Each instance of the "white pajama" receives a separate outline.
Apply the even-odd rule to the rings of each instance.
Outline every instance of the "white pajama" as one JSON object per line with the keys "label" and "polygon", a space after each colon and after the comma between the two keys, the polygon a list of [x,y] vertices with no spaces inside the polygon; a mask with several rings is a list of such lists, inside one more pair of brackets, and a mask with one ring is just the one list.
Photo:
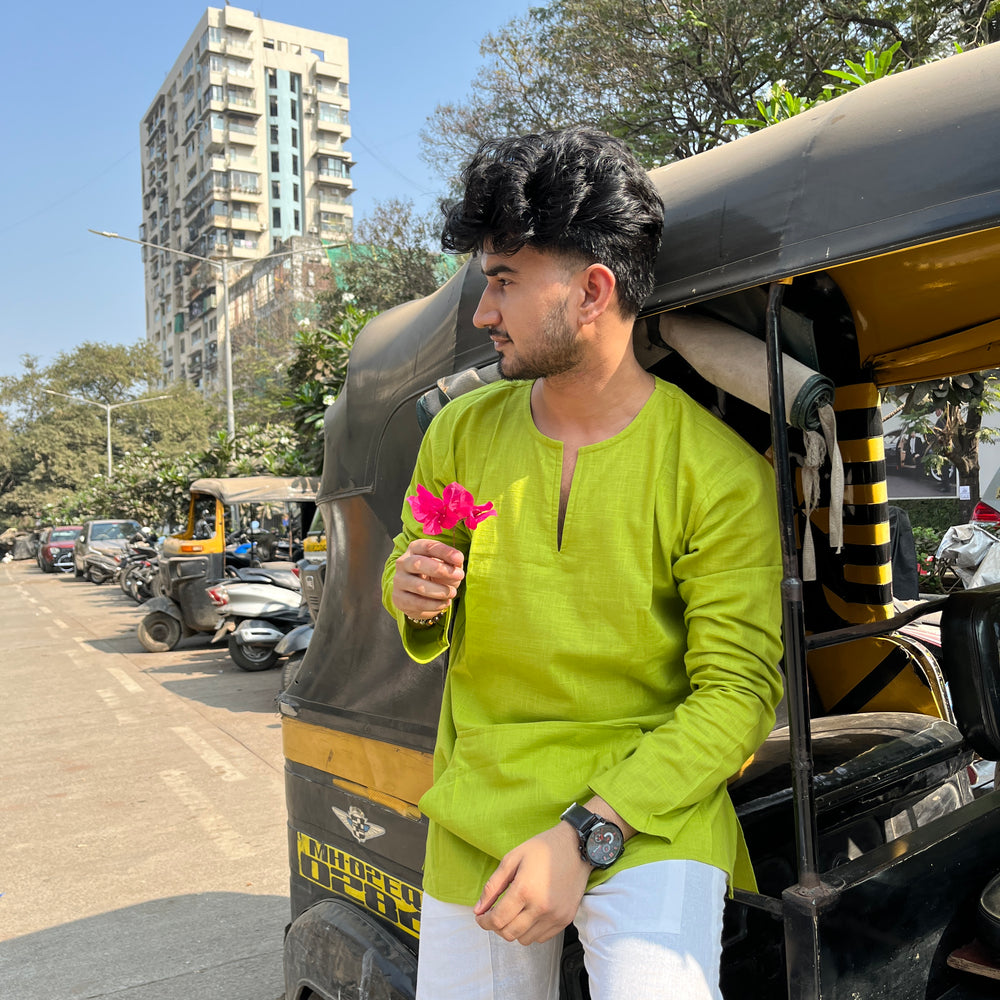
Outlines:
{"label": "white pajama", "polygon": [[[662,861],[626,869],[585,894],[574,921],[583,947],[592,1000],[721,1000],[719,977],[723,907],[726,889],[726,873],[709,865],[691,861]],[[562,934],[540,944],[524,946],[478,927],[471,907],[437,901],[425,893],[423,898],[416,1000],[558,1000]]]}

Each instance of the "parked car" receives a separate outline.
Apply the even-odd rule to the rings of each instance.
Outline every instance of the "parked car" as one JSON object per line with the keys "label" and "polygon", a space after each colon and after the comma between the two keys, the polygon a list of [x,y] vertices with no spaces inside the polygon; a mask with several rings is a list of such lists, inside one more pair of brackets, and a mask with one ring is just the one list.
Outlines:
{"label": "parked car", "polygon": [[110,563],[117,564],[127,541],[142,529],[137,521],[125,519],[95,519],[84,522],[74,541],[73,554],[74,577],[80,578],[87,576],[94,583],[104,582],[111,577]]}
{"label": "parked car", "polygon": [[39,541],[36,557],[39,568],[44,572],[53,572],[57,570],[68,572],[72,569],[74,542],[82,530],[82,525],[61,525],[43,529]]}

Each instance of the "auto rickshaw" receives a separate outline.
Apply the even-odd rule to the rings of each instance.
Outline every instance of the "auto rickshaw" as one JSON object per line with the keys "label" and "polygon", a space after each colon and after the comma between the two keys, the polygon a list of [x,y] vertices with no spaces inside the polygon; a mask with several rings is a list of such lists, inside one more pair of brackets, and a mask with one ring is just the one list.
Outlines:
{"label": "auto rickshaw", "polygon": [[[737,891],[727,904],[721,986],[726,1000],[967,1000],[997,995],[998,956],[981,949],[983,889],[1000,871],[1000,792],[972,787],[970,764],[1000,758],[1000,588],[954,593],[896,613],[892,600],[889,522],[879,389],[993,368],[1000,354],[1000,46],[992,45],[875,82],[788,121],[651,173],[667,208],[655,288],[636,327],[636,348],[651,371],[682,386],[768,456],[775,468],[781,525],[787,718],[729,787],[756,866],[758,892]],[[355,343],[345,389],[325,415],[326,454],[319,504],[327,529],[329,563],[314,640],[292,684],[280,695],[285,760],[292,912],[285,940],[286,998],[414,997],[425,823],[418,804],[427,787],[446,658],[418,668],[403,653],[395,624],[381,607],[380,581],[421,437],[421,424],[452,397],[492,377],[493,347],[471,321],[485,281],[475,260],[435,293],[373,319]],[[680,348],[661,343],[657,315],[683,307],[725,319],[743,332],[753,363],[707,377]],[[567,931],[561,996],[588,996],[579,945]],[[941,614],[940,656],[898,630],[928,612]],[[809,433],[823,438],[827,457],[802,467]]]}
{"label": "auto rickshaw", "polygon": [[188,516],[184,530],[165,539],[159,561],[161,594],[141,605],[145,614],[138,627],[138,637],[146,651],[161,652],[174,648],[181,638],[200,632],[215,632],[219,625],[218,609],[206,592],[206,585],[232,574],[233,560],[226,550],[226,511],[244,504],[295,503],[303,505],[306,517],[312,517],[319,484],[318,477],[255,477],[198,479],[191,484]]}

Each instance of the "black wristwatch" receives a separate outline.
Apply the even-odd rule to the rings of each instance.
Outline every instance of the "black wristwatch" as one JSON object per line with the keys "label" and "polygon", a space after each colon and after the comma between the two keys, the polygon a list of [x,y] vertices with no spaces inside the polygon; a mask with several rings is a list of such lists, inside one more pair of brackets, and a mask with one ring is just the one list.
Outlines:
{"label": "black wristwatch", "polygon": [[561,816],[561,820],[568,822],[578,833],[581,857],[595,868],[606,869],[616,862],[624,852],[624,837],[620,828],[615,824],[577,804],[573,803]]}

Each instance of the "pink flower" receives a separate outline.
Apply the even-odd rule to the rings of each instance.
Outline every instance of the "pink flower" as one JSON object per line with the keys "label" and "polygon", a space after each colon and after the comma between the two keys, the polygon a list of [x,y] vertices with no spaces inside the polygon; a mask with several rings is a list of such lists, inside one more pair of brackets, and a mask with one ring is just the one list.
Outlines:
{"label": "pink flower", "polygon": [[497,513],[493,508],[492,501],[482,505],[475,505],[472,494],[458,483],[454,482],[444,488],[441,499],[437,497],[423,486],[418,483],[416,495],[406,497],[411,507],[414,517],[423,527],[425,534],[436,535],[456,527],[463,519],[470,530],[474,530],[480,522]]}
{"label": "pink flower", "polygon": [[482,521],[491,516],[497,516],[497,512],[493,507],[492,501],[485,504],[473,506],[472,513],[466,516],[465,523],[470,530],[474,530]]}

